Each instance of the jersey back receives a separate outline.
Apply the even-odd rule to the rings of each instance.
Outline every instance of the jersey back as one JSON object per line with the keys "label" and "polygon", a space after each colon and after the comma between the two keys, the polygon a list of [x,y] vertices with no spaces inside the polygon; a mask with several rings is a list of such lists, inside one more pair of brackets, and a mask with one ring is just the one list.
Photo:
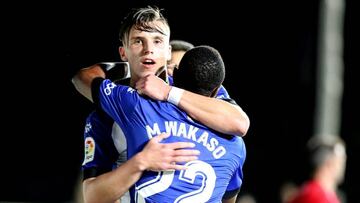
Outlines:
{"label": "jersey back", "polygon": [[171,136],[163,141],[166,142],[173,142],[184,141],[193,142],[196,146],[195,148],[201,152],[198,160],[186,163],[188,170],[176,171],[165,171],[157,173],[146,171],[131,191],[132,202],[220,202],[223,195],[226,190],[240,188],[243,177],[242,168],[246,155],[245,145],[241,137],[233,136],[226,136],[214,131],[199,123],[194,121],[185,113],[169,102],[155,101],[141,96],[133,89],[127,86],[117,86],[109,80],[105,80],[100,84],[99,104],[120,126],[126,136],[129,158],[143,149],[144,145],[153,137],[163,132],[169,132]]}

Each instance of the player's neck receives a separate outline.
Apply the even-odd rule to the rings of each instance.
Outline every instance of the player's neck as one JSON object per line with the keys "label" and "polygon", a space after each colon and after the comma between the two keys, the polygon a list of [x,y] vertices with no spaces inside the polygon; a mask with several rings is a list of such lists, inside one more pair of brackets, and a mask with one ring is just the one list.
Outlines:
{"label": "player's neck", "polygon": [[333,177],[327,171],[324,171],[317,173],[314,178],[322,187],[325,191],[335,191],[337,186],[335,182]]}
{"label": "player's neck", "polygon": [[130,80],[129,85],[133,88],[135,88],[136,82],[140,79],[138,79],[135,77],[131,77]]}

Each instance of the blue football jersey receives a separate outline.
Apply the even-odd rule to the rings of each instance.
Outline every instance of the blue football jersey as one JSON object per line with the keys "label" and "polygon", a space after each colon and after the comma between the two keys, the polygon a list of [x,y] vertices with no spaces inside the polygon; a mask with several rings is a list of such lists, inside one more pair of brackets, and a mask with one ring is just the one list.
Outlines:
{"label": "blue football jersey", "polygon": [[[114,122],[114,120],[105,113],[101,111],[95,111],[91,112],[87,118],[84,131],[84,160],[82,166],[83,173],[84,179],[95,177],[102,174],[110,171],[118,167],[122,164],[127,160],[126,139],[121,129],[118,124]],[[130,203],[130,195],[127,191],[120,199],[122,203]]]}
{"label": "blue football jersey", "polygon": [[[97,171],[111,171],[115,166],[116,160],[120,153],[125,149],[120,149],[118,151],[112,138],[114,122],[113,119],[104,113],[101,113],[97,111],[94,111],[87,117],[84,132],[84,148],[85,146],[84,155],[84,160],[82,166],[83,170],[91,168],[96,168]],[[103,147],[98,147],[98,145],[101,146]]]}
{"label": "blue football jersey", "polygon": [[[98,110],[91,112],[87,118],[84,131],[84,157],[82,167],[84,178],[85,179],[97,176],[112,170],[124,163],[127,159],[126,140],[122,131],[118,124],[115,123],[112,118],[102,111],[98,109]],[[218,92],[218,98],[228,98],[229,96],[223,86]],[[128,192],[121,198],[121,202],[126,203],[130,202],[130,198]],[[170,75],[168,79],[169,84],[173,84],[173,79]],[[129,80],[121,80],[121,84],[129,83]]]}
{"label": "blue football jersey", "polygon": [[217,93],[216,98],[223,99],[230,99],[230,97],[227,91],[224,87],[225,86],[221,85]]}
{"label": "blue football jersey", "polygon": [[220,202],[224,193],[228,190],[233,190],[241,187],[243,176],[242,167],[244,163],[246,155],[245,145],[242,138],[235,136],[226,136],[214,131],[199,123],[192,120],[187,114],[171,103],[160,101],[156,101],[140,96],[132,87],[117,85],[108,80],[104,80],[99,87],[99,95],[98,101],[103,110],[109,114],[119,125],[126,136],[128,155],[129,158],[143,149],[144,145],[153,137],[163,132],[169,132],[171,136],[163,141],[168,142],[188,141],[196,144],[196,148],[201,152],[198,160],[186,163],[188,169],[180,171],[165,171],[157,173],[148,171],[143,174],[141,178],[131,190],[132,202]]}

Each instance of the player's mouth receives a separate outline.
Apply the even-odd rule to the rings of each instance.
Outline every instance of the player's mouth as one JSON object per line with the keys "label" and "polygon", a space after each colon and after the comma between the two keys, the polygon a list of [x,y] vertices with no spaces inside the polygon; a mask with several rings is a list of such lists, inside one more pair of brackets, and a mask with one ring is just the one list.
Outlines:
{"label": "player's mouth", "polygon": [[146,59],[142,61],[142,64],[147,68],[151,68],[157,63],[152,59]]}

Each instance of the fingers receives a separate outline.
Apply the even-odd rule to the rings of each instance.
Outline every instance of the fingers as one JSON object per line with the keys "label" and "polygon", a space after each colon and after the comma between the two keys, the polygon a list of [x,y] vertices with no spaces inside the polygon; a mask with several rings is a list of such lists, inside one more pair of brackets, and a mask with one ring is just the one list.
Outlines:
{"label": "fingers", "polygon": [[162,133],[157,136],[153,137],[154,138],[150,139],[156,142],[160,142],[164,139],[168,138],[170,135],[170,133],[166,132],[164,133]]}
{"label": "fingers", "polygon": [[186,166],[182,165],[169,165],[168,171],[169,170],[185,170],[188,168]]}
{"label": "fingers", "polygon": [[159,170],[151,170],[154,171],[162,171],[166,170],[164,171],[171,170],[185,170],[188,168],[184,165],[180,165],[173,163],[169,163],[171,164],[164,164],[162,168]]}
{"label": "fingers", "polygon": [[161,143],[161,141],[169,137],[171,133],[162,133],[157,136],[153,137],[147,145],[146,147],[152,156],[151,155],[150,159],[154,160],[150,162],[153,164],[150,166],[150,170],[184,170],[187,168],[181,164],[192,161],[197,160],[199,155],[200,155],[200,151],[195,149],[190,149],[195,147],[197,144],[190,142],[183,142],[165,143]]}
{"label": "fingers", "polygon": [[174,157],[173,159],[175,163],[188,162],[193,161],[198,159],[198,157],[196,156],[176,156],[178,157]]}
{"label": "fingers", "polygon": [[172,143],[166,143],[166,145],[168,148],[175,149],[190,148],[192,148],[196,146],[194,143],[190,142],[176,142]]}
{"label": "fingers", "polygon": [[183,165],[177,164],[180,163],[185,163],[199,159],[198,158],[199,153],[200,155],[200,151],[196,150],[176,150],[174,154],[175,155],[171,157],[170,163],[173,163],[167,166],[170,167],[167,169],[182,170],[186,170],[187,168]]}
{"label": "fingers", "polygon": [[146,94],[146,89],[144,88],[148,85],[146,84],[149,83],[149,77],[152,77],[150,76],[154,74],[150,74],[148,75],[147,75],[139,79],[135,84],[135,88],[139,94]]}
{"label": "fingers", "polygon": [[163,132],[165,133],[161,133],[161,134],[157,136],[160,142],[161,141],[164,139],[169,137],[170,135],[170,133],[168,132]]}
{"label": "fingers", "polygon": [[199,155],[200,155],[200,151],[198,150],[192,150],[186,149],[188,150],[176,150],[174,153],[172,159],[171,157],[171,162],[177,163],[182,162],[187,162],[195,160],[197,160]]}
{"label": "fingers", "polygon": [[142,88],[143,90],[144,84],[139,81],[135,84],[135,88],[139,94],[142,94],[142,90],[141,92]]}
{"label": "fingers", "polygon": [[175,163],[181,163],[181,162],[183,163],[193,161],[198,159],[198,157],[196,156],[189,156],[183,157],[185,156],[179,156],[181,157],[176,157],[174,160],[174,162],[172,162],[169,164],[165,164],[164,167],[165,169],[163,170],[186,170],[187,168],[187,166],[178,164]]}
{"label": "fingers", "polygon": [[139,79],[135,84],[135,89],[140,90],[138,89],[143,89],[145,85],[146,79],[147,76],[144,77]]}
{"label": "fingers", "polygon": [[[190,142],[176,142],[172,143],[167,143],[163,145],[167,147],[170,149],[177,149],[188,148],[192,148],[196,146],[194,143]],[[152,138],[151,139],[150,141],[156,142],[160,142],[165,139],[169,137],[170,135],[170,133],[168,132],[164,132]]]}
{"label": "fingers", "polygon": [[182,149],[184,150],[175,150],[173,156],[196,156],[200,155],[200,151],[198,150]]}

